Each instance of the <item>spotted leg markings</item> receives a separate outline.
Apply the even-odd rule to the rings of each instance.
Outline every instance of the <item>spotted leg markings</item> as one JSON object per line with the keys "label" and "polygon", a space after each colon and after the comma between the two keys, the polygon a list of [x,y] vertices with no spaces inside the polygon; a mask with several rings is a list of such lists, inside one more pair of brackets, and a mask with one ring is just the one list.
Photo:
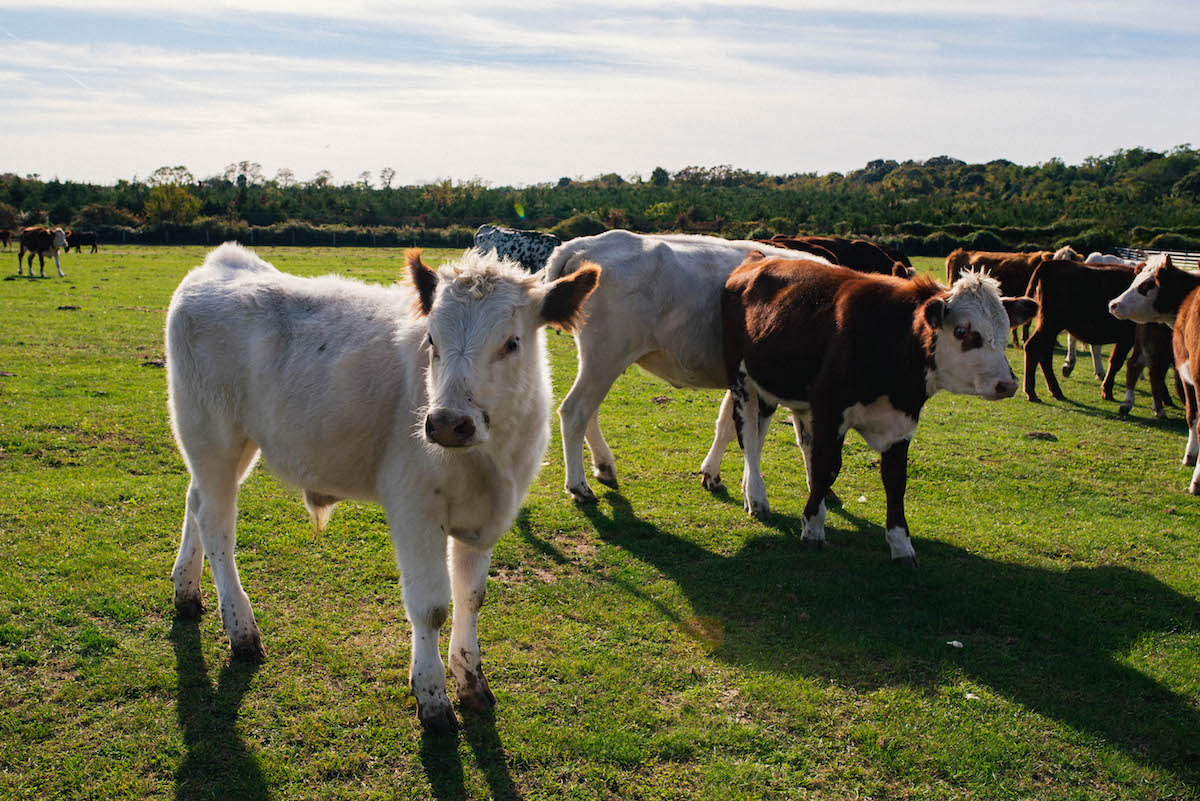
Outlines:
{"label": "spotted leg markings", "polygon": [[458,687],[458,701],[463,708],[475,713],[485,712],[493,708],[496,702],[495,696],[490,689],[482,668],[482,661],[479,655],[473,654],[466,649],[460,649],[459,653],[451,655],[451,670],[456,679]]}

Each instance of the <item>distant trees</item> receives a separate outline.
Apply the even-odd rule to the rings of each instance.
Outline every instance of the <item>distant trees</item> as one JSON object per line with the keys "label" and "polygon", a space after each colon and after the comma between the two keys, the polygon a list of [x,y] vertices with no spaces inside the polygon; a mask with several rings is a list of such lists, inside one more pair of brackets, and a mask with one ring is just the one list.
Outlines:
{"label": "distant trees", "polygon": [[198,215],[201,202],[182,186],[174,185],[160,185],[152,188],[148,195],[145,206],[146,220],[152,224],[170,223],[179,224],[188,224],[195,220]]}

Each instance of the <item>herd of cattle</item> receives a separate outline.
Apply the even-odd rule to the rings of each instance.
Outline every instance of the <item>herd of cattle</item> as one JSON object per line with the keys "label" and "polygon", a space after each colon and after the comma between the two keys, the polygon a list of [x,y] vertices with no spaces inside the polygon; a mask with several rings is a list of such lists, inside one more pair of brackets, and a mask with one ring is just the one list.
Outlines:
{"label": "herd of cattle", "polygon": [[[29,226],[21,229],[18,233],[19,250],[18,261],[18,275],[23,274],[24,263],[27,254],[29,278],[33,277],[32,263],[35,255],[39,258],[40,276],[44,278],[45,258],[53,258],[60,278],[64,276],[59,258],[59,251],[69,252],[72,247],[80,254],[83,247],[90,247],[90,252],[97,252],[99,243],[98,234],[91,232],[73,232],[60,227],[51,229],[41,226]],[[0,232],[0,242],[5,250],[11,250],[13,232],[6,229]]]}
{"label": "herd of cattle", "polygon": [[[550,383],[542,327],[553,326],[576,336],[578,375],[559,408],[568,493],[581,504],[597,501],[583,469],[583,442],[591,449],[594,479],[616,488],[616,461],[599,425],[598,409],[617,377],[633,363],[677,387],[724,388],[712,444],[700,467],[704,487],[718,489],[723,454],[736,436],[743,451],[742,495],[747,512],[761,519],[770,513],[760,462],[766,431],[778,406],[789,408],[809,487],[801,539],[820,547],[846,434],[852,428],[878,453],[886,498],[885,537],[895,562],[917,564],[904,508],[909,445],[925,402],[940,390],[998,400],[1014,396],[1019,386],[1004,354],[1012,330],[1035,323],[1026,345],[1025,389],[1033,401],[1033,366],[1041,364],[1052,395],[1062,396],[1048,361],[1055,335],[1063,329],[1086,344],[1115,344],[1102,392],[1111,399],[1112,375],[1131,349],[1154,372],[1165,363],[1163,331],[1172,342],[1190,427],[1185,464],[1197,462],[1197,399],[1189,359],[1200,347],[1200,278],[1159,257],[1143,265],[1089,264],[1072,251],[1027,255],[954,252],[947,261],[947,285],[914,273],[904,256],[862,241],[786,236],[760,242],[687,235],[641,235],[619,229],[562,243],[543,234],[484,226],[475,247],[436,270],[426,266],[416,248],[405,255],[410,281],[382,287],[333,276],[306,278],[287,275],[233,242],[217,248],[185,278],[172,297],[166,321],[167,372],[172,429],[191,476],[173,579],[175,609],[185,617],[201,613],[200,575],[205,557],[211,563],[223,623],[236,655],[263,659],[263,642],[234,560],[237,487],[260,455],[281,477],[301,487],[315,526],[323,526],[336,502],[347,497],[381,504],[386,512],[412,634],[410,682],[423,726],[444,730],[458,726],[447,692],[438,632],[450,618],[449,667],[463,708],[484,711],[496,703],[482,669],[477,627],[493,545],[510,526],[538,470],[549,438]],[[1200,467],[1189,488],[1200,495]]]}

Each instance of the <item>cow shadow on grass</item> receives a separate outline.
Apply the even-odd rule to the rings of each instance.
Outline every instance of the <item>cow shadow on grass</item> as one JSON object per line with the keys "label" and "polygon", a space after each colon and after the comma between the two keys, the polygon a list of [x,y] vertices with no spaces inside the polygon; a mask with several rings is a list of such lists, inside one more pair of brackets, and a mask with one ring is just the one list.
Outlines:
{"label": "cow shadow on grass", "polygon": [[236,726],[239,707],[258,669],[258,665],[235,659],[222,668],[214,688],[205,666],[198,621],[175,619],[170,635],[176,657],[178,688],[176,711],[187,754],[176,773],[176,799],[234,798],[255,801],[269,798],[268,787],[257,760],[240,737]]}
{"label": "cow shadow on grass", "polygon": [[499,801],[519,801],[521,797],[509,771],[505,754],[495,723],[494,712],[470,713],[460,710],[462,726],[460,734],[423,732],[420,750],[420,759],[434,797],[448,801],[467,798],[469,794],[464,782],[463,765],[457,749],[458,736],[462,736],[470,747],[478,767],[483,772],[490,790],[490,797]]}
{"label": "cow shadow on grass", "polygon": [[[935,540],[917,539],[918,571],[892,565],[882,529],[841,506],[832,508],[826,522],[829,546],[816,551],[800,542],[801,519],[788,515],[772,514],[771,524],[785,535],[751,537],[734,556],[720,556],[638,517],[622,495],[607,492],[604,505],[581,508],[603,540],[648,563],[673,580],[686,595],[697,616],[719,620],[724,636],[714,656],[758,669],[826,679],[867,691],[896,684],[934,690],[955,670],[1020,705],[1119,747],[1134,759],[1170,771],[1191,786],[1200,785],[1200,718],[1195,699],[1178,693],[1120,660],[1147,637],[1164,633],[1191,633],[1200,627],[1200,604],[1147,574],[1125,567],[1072,567],[1064,571],[999,562]],[[946,645],[955,639],[967,646],[959,651]],[[532,542],[538,539],[526,527],[522,533]]]}

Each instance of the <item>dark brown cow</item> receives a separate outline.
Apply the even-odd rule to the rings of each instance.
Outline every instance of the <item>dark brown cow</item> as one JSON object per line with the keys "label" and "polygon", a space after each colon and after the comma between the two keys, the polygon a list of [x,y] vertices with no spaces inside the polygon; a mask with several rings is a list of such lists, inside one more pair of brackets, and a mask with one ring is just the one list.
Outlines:
{"label": "dark brown cow", "polygon": [[18,260],[18,275],[22,274],[22,263],[25,253],[28,252],[29,277],[33,278],[32,263],[35,254],[38,258],[41,270],[40,277],[44,277],[44,259],[53,256],[59,277],[66,277],[61,268],[58,252],[60,248],[65,248],[68,234],[61,227],[51,230],[41,226],[24,227],[20,233],[20,246]]}
{"label": "dark brown cow", "polygon": [[840,470],[845,432],[852,427],[881,455],[881,471],[887,498],[887,536],[893,560],[916,564],[904,510],[908,450],[923,404],[939,389],[997,399],[1013,396],[1018,386],[1004,354],[1010,324],[1033,315],[1037,306],[1027,298],[1001,298],[996,281],[971,272],[949,291],[923,275],[911,280],[855,272],[809,260],[788,260],[751,252],[727,280],[722,295],[722,323],[726,372],[734,402],[734,421],[745,458],[742,486],[745,509],[758,518],[770,514],[760,468],[761,451],[770,418],[779,404],[791,408],[804,455],[810,496],[804,509],[802,539],[819,546],[824,540],[825,499]]}
{"label": "dark brown cow", "polygon": [[[1166,375],[1173,362],[1171,329],[1168,325],[1160,323],[1146,323],[1136,325],[1134,343],[1127,361],[1126,376],[1126,393],[1118,411],[1123,416],[1132,410],[1135,399],[1134,390],[1143,370],[1146,370],[1150,385],[1154,416],[1159,419],[1166,418],[1165,406],[1175,407],[1166,384]],[[1176,370],[1174,383],[1179,397],[1184,400],[1185,394]]]}
{"label": "dark brown cow", "polygon": [[1048,391],[1055,399],[1065,399],[1054,372],[1052,358],[1058,334],[1065,330],[1078,340],[1093,345],[1114,343],[1101,389],[1102,399],[1112,400],[1115,377],[1133,345],[1136,332],[1134,323],[1117,319],[1108,312],[1108,302],[1129,285],[1135,273],[1135,268],[1121,265],[1090,265],[1068,260],[1048,260],[1036,266],[1025,293],[1038,301],[1040,307],[1036,320],[1036,329],[1024,346],[1024,391],[1030,402],[1039,402],[1035,387],[1035,369],[1040,364]]}
{"label": "dark brown cow", "polygon": [[1200,275],[1178,269],[1173,265],[1169,256],[1155,256],[1128,287],[1111,301],[1108,311],[1119,317],[1144,323],[1157,322],[1171,324],[1173,329],[1172,341],[1176,371],[1183,384],[1188,430],[1188,438],[1183,459],[1183,465],[1197,465],[1189,485],[1189,492],[1200,496],[1200,409],[1195,381],[1196,364],[1200,362]]}
{"label": "dark brown cow", "polygon": [[[1025,290],[1036,266],[1054,255],[1049,251],[1039,251],[1030,253],[975,251],[968,251],[958,248],[947,257],[946,266],[946,280],[948,285],[952,285],[960,274],[968,270],[985,270],[1000,282],[1001,292],[1007,296],[1021,295]],[[1015,327],[1012,334],[1013,347],[1020,347],[1020,341]],[[1021,339],[1027,339],[1029,334],[1029,326],[1025,325]]]}
{"label": "dark brown cow", "polygon": [[776,235],[770,239],[764,240],[757,240],[765,244],[777,247],[782,247],[799,252],[811,254],[825,259],[832,264],[841,264],[837,256],[831,251],[819,245],[807,241],[800,237],[791,237],[783,235]]}
{"label": "dark brown cow", "polygon": [[11,245],[13,236],[11,230],[2,230],[0,233],[0,244],[2,244],[4,250],[11,250]]}
{"label": "dark brown cow", "polygon": [[98,249],[98,234],[94,232],[68,232],[67,244],[63,251],[68,253],[71,248],[75,249],[77,253],[82,253],[81,248],[90,246],[90,253],[96,253]]}
{"label": "dark brown cow", "polygon": [[[796,236],[777,235],[765,242],[774,246],[798,250],[809,250],[803,245],[820,247],[834,255],[837,263],[860,272],[893,275],[898,274],[895,267],[896,261],[878,246],[865,240],[850,240],[838,237]],[[907,277],[908,273],[905,269],[902,276]]]}

